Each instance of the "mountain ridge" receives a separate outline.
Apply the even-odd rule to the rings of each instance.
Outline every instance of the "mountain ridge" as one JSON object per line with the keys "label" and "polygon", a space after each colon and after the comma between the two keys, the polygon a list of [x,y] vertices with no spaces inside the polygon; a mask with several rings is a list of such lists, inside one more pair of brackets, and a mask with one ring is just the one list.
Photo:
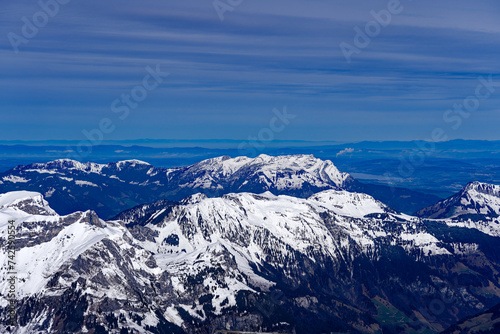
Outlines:
{"label": "mountain ridge", "polygon": [[[500,301],[499,277],[481,266],[500,271],[500,265],[488,250],[499,245],[500,238],[475,230],[478,237],[473,242],[449,240],[449,235],[466,233],[471,227],[449,227],[445,221],[428,225],[424,220],[397,213],[368,195],[330,189],[315,194],[306,199],[270,193],[232,193],[213,198],[200,193],[191,195],[178,203],[165,201],[122,213],[120,219],[104,221],[91,211],[77,212],[64,216],[54,215],[48,210],[41,194],[20,192],[0,195],[0,239],[4,243],[7,221],[15,218],[19,240],[18,263],[21,329],[26,332],[42,332],[71,333],[86,330],[115,333],[125,328],[128,332],[163,333],[202,333],[216,329],[261,330],[288,333],[320,333],[325,330],[348,331],[355,333],[376,332],[382,328],[387,331],[416,330],[423,326],[438,333],[456,322],[454,309],[446,307],[437,319],[429,314],[421,322],[414,312],[428,307],[426,300],[436,299],[444,290],[451,296],[462,317],[474,314]],[[405,317],[402,323],[383,320],[388,307]],[[395,287],[409,297],[402,298],[392,292]],[[44,207],[46,212],[30,213],[33,207]],[[0,283],[1,292],[8,287],[5,283]],[[5,300],[0,298],[0,307],[5,307]],[[472,277],[466,271],[475,271]]]}
{"label": "mountain ridge", "polygon": [[129,160],[105,164],[86,163],[65,159],[21,166],[0,174],[0,192],[23,190],[37,191],[44,194],[53,207],[62,214],[80,210],[92,209],[105,218],[110,218],[127,209],[145,203],[151,203],[159,199],[178,201],[187,196],[199,192],[215,197],[232,192],[259,192],[270,191],[277,195],[284,194],[301,197],[308,197],[322,190],[333,189],[366,193],[400,211],[410,213],[436,202],[439,198],[405,189],[365,184],[354,179],[349,174],[340,172],[331,161],[318,159],[311,155],[273,156],[262,155],[256,158],[239,157],[235,158],[224,156],[202,161],[186,167],[170,168],[157,168],[139,160]]}
{"label": "mountain ridge", "polygon": [[494,185],[475,181],[469,183],[457,193],[431,206],[418,211],[416,215],[421,217],[430,218],[454,218],[464,216],[490,217],[494,218],[500,216],[500,185]]}

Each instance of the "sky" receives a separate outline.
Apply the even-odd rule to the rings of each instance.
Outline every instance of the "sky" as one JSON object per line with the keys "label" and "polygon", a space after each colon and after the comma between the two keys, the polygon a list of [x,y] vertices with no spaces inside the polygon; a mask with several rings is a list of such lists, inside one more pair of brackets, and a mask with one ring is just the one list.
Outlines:
{"label": "sky", "polygon": [[33,1],[3,0],[0,15],[0,140],[117,140],[147,138],[158,139],[234,139],[338,141],[436,139],[475,139],[500,140],[500,2],[496,0],[472,1],[458,0],[422,1],[314,0],[183,0],[119,0],[57,0]]}

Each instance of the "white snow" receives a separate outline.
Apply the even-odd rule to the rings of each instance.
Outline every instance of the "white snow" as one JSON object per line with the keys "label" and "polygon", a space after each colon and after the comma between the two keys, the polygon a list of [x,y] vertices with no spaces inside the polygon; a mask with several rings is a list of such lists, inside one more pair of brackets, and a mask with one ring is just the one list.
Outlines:
{"label": "white snow", "polygon": [[351,217],[361,218],[368,214],[375,213],[383,213],[387,211],[387,207],[381,202],[368,195],[360,193],[354,193],[345,191],[327,190],[309,197],[309,201],[310,201],[326,208],[340,215],[343,215]]}
{"label": "white snow", "polygon": [[414,246],[417,246],[421,248],[426,256],[433,255],[452,255],[449,251],[444,248],[437,246],[437,244],[440,241],[429,233],[402,233],[399,237],[403,240],[412,242]]}
{"label": "white snow", "polygon": [[79,180],[75,180],[75,184],[81,186],[86,186],[99,187],[99,186],[91,182]]}
{"label": "white snow", "polygon": [[0,219],[4,215],[10,215],[15,218],[26,217],[30,215],[25,212],[23,212],[21,208],[20,209],[18,205],[22,202],[29,202],[31,205],[36,206],[44,210],[50,215],[55,215],[56,213],[49,206],[47,202],[40,193],[27,191],[16,191],[7,193],[4,194],[0,194]]}
{"label": "white snow", "polygon": [[32,164],[33,168],[38,170],[42,170],[46,173],[51,173],[56,172],[60,169],[73,170],[79,171],[87,173],[97,173],[97,174],[101,173],[102,169],[108,165],[86,162],[88,163],[82,163],[74,160],[68,159],[60,159],[52,161],[45,163],[40,163]]}
{"label": "white snow", "polygon": [[8,175],[6,176],[5,176],[1,179],[5,182],[18,183],[26,183],[30,181],[30,180],[25,178],[13,175]]}
{"label": "white snow", "polygon": [[27,169],[23,171],[26,172],[35,172],[41,174],[57,174],[59,173],[53,170],[51,170],[40,168],[42,169]]}
{"label": "white snow", "polygon": [[[32,247],[26,247],[19,250],[16,255],[16,268],[18,280],[18,287],[17,291],[19,297],[29,296],[41,291],[57,270],[67,261],[75,258],[87,249],[104,238],[106,234],[86,224],[79,223],[75,223],[63,229],[55,238],[48,242]],[[6,253],[0,254],[0,263],[6,263]],[[4,273],[0,280],[5,280]],[[5,291],[0,291],[4,295]]]}
{"label": "white snow", "polygon": [[496,237],[500,237],[500,218],[490,218],[485,220],[479,221],[474,221],[470,219],[463,221],[451,220],[453,219],[440,220],[450,227],[459,227],[479,230],[480,231],[488,235]]}
{"label": "white snow", "polygon": [[24,191],[16,191],[14,192],[7,192],[9,193],[0,194],[0,209],[7,206],[13,205],[21,201],[28,199],[32,199],[36,198],[41,197],[41,194],[36,192]]}
{"label": "white snow", "polygon": [[55,188],[51,188],[44,194],[45,198],[49,198],[53,195],[56,190]]}
{"label": "white snow", "polygon": [[241,157],[232,158],[228,157],[219,157],[206,160],[191,166],[184,172],[185,176],[193,175],[200,171],[206,172],[201,176],[198,176],[192,181],[180,186],[189,188],[198,187],[206,189],[218,188],[221,185],[217,184],[223,180],[227,181],[240,175],[248,175],[247,178],[258,177],[261,183],[266,184],[269,188],[274,187],[279,190],[288,189],[299,189],[305,183],[318,187],[342,187],[349,174],[340,172],[331,161],[318,159],[311,155],[278,156],[274,157],[263,154],[255,158]]}
{"label": "white snow", "polygon": [[124,166],[129,165],[132,167],[134,167],[137,165],[141,165],[150,166],[150,164],[146,162],[134,159],[130,160],[126,160],[120,161],[116,163],[116,167],[119,169],[117,170],[121,170]]}
{"label": "white snow", "polygon": [[109,177],[113,179],[115,179],[121,182],[126,182],[122,180],[117,176],[115,175],[110,175]]}

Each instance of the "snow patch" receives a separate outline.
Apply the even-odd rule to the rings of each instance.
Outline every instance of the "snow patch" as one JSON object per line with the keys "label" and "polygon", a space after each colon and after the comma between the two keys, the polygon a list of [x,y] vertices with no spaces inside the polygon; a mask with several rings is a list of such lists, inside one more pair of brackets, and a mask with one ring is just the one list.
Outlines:
{"label": "snow patch", "polygon": [[13,175],[3,176],[2,180],[6,182],[17,183],[26,183],[30,181],[32,181],[31,180],[21,177]]}

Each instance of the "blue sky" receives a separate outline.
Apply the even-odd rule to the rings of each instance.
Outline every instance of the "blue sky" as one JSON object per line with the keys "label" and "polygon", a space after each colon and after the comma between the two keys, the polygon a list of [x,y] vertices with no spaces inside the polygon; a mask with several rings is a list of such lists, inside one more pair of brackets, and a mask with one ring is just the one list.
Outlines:
{"label": "blue sky", "polygon": [[[104,134],[104,140],[148,138],[201,139],[226,138],[244,140],[267,127],[274,116],[272,109],[285,107],[295,118],[273,137],[280,140],[326,140],[341,141],[430,139],[434,128],[441,128],[449,139],[458,138],[500,140],[500,6],[500,2],[492,0],[474,2],[462,0],[422,1],[400,0],[401,12],[391,15],[390,23],[372,37],[369,44],[347,62],[339,46],[342,42],[354,45],[355,27],[362,29],[373,18],[370,12],[385,10],[391,1],[342,0],[332,1],[317,0],[301,1],[219,0],[223,3],[237,4],[220,20],[211,0],[160,1],[72,0],[60,6],[59,12],[14,52],[9,33],[22,37],[23,17],[31,21],[41,9],[37,1],[3,0],[0,12],[0,140],[85,139],[83,132],[97,129],[103,118],[112,121],[113,131]],[[111,110],[111,103],[141,84],[148,73],[145,68],[158,66],[171,74],[123,119]],[[456,127],[442,118],[445,111],[475,93],[480,77],[490,77],[499,87]]]}

